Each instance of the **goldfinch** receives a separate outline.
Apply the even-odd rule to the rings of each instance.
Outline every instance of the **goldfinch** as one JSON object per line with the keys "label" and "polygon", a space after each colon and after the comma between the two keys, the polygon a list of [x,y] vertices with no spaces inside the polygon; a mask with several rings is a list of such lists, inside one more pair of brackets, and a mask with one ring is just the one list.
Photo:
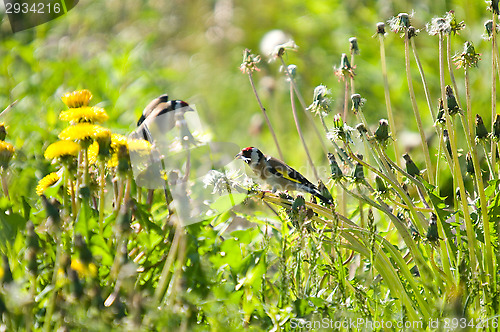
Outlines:
{"label": "goldfinch", "polygon": [[178,100],[169,100],[167,94],[163,94],[153,100],[145,107],[141,116],[137,123],[137,125],[142,132],[144,139],[153,142],[153,138],[149,129],[149,128],[153,122],[163,132],[167,132],[174,128],[180,122],[185,121],[183,117],[184,113],[193,110],[186,101]]}
{"label": "goldfinch", "polygon": [[268,184],[273,187],[273,191],[277,190],[284,191],[300,191],[309,193],[317,197],[324,202],[328,204],[332,203],[331,201],[321,194],[317,187],[298,172],[283,162],[273,157],[264,155],[260,150],[254,147],[248,147],[241,150],[236,156],[237,159],[241,159],[249,165],[253,172]]}

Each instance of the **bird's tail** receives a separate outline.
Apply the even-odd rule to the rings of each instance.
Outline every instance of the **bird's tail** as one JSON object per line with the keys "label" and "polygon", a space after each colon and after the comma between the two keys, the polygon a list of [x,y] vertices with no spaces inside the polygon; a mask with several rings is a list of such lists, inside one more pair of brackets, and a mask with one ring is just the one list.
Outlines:
{"label": "bird's tail", "polygon": [[321,194],[320,194],[318,190],[317,192],[313,193],[313,195],[320,199],[322,201],[326,204],[331,205],[329,204],[333,204],[333,201],[332,200],[327,198]]}
{"label": "bird's tail", "polygon": [[311,186],[307,186],[305,187],[306,191],[313,195],[322,201],[326,204],[333,204],[333,201],[322,194],[319,189],[312,185]]}

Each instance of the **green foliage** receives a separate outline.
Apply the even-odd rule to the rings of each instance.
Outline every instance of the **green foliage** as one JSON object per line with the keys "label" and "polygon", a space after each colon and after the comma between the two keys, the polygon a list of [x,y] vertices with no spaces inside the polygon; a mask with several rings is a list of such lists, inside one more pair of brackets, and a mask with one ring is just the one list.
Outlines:
{"label": "green foliage", "polygon": [[[421,322],[424,329],[432,319],[490,319],[499,312],[500,288],[498,282],[500,199],[496,132],[498,116],[491,113],[491,71],[491,41],[479,41],[484,19],[491,18],[484,3],[437,1],[372,3],[359,1],[269,2],[195,1],[189,4],[143,0],[138,2],[109,1],[81,3],[63,17],[31,30],[11,35],[4,12],[0,29],[0,106],[11,109],[2,114],[0,137],[15,148],[15,154],[4,160],[5,146],[0,147],[2,194],[0,201],[0,327],[6,330],[235,330],[274,331],[331,327],[307,325],[327,320],[331,324],[361,319],[365,322]],[[333,196],[334,205],[320,204],[305,197],[271,193],[220,172],[227,190],[202,202],[207,211],[195,224],[182,225],[183,214],[199,210],[167,204],[173,173],[167,168],[165,190],[156,190],[149,202],[147,190],[135,184],[128,147],[111,141],[111,154],[89,162],[90,144],[100,138],[75,140],[81,145],[78,157],[45,159],[44,152],[65,126],[58,118],[65,107],[60,98],[66,92],[86,88],[94,94],[91,104],[105,108],[110,116],[107,123],[113,133],[129,134],[146,102],[162,93],[191,102],[218,141],[234,142],[239,146],[266,146],[266,150],[280,152],[290,165],[306,165],[304,150],[320,171],[317,180],[333,180],[321,186],[325,196]],[[472,65],[455,57],[463,71],[439,67],[436,38],[450,42],[451,53],[461,49],[465,40],[473,40],[483,59],[478,67],[479,54],[473,50]],[[275,27],[284,30],[294,41],[281,40],[271,62],[258,46],[263,36]],[[404,39],[395,34],[374,36],[377,21],[386,21],[390,15],[410,21],[398,29]],[[416,34],[432,18],[432,23],[453,22],[453,29],[467,28],[450,37],[441,27]],[[59,172],[57,181],[36,194],[38,181],[51,172]],[[429,154],[409,133],[424,128]],[[360,51],[349,54],[349,36],[356,36]],[[415,122],[411,108],[431,111]],[[192,149],[193,164],[203,164],[199,151]],[[457,19],[451,22],[452,12],[441,19],[431,17],[454,9]],[[437,123],[433,106],[441,97],[442,103]],[[243,51],[248,55],[243,72],[238,71]],[[384,66],[381,71],[379,50],[385,46]],[[413,85],[409,98],[404,69]],[[251,85],[265,110],[260,114]],[[387,97],[395,113],[385,112]],[[416,16],[398,14],[415,8]],[[188,167],[176,169],[179,180]],[[469,93],[477,120],[474,127]],[[120,157],[116,166],[110,162],[112,155]],[[384,74],[390,84],[382,89]],[[331,68],[342,59],[341,69]],[[279,66],[294,72],[280,73]],[[472,44],[467,42],[464,57]]]}

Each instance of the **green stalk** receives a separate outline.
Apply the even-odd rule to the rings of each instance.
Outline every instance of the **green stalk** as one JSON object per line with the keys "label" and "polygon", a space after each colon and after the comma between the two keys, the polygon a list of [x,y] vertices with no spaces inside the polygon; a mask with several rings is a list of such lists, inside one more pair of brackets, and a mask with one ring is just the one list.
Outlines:
{"label": "green stalk", "polygon": [[288,67],[285,62],[282,56],[279,56],[284,71],[287,77],[289,78],[291,86],[292,86],[299,101],[303,110],[312,126],[314,131],[318,138],[320,142],[325,156],[327,155],[328,151],[324,141],[323,137],[315,125],[314,120],[310,112],[307,111],[307,107],[303,98],[296,84],[295,80],[292,76],[288,69]]}
{"label": "green stalk", "polygon": [[5,174],[5,170],[1,170],[1,181],[2,187],[4,194],[8,199],[10,202],[10,197],[8,188],[7,181]]}
{"label": "green stalk", "polygon": [[171,268],[174,262],[177,252],[179,248],[179,244],[182,230],[180,226],[176,227],[176,228],[174,237],[168,254],[159,280],[158,279],[158,284],[155,290],[154,295],[155,303],[159,304],[163,302],[162,300],[166,291],[168,283]]}
{"label": "green stalk", "polygon": [[422,143],[422,147],[426,166],[428,174],[429,182],[434,186],[434,173],[427,144],[427,141],[422,122],[416,99],[414,92],[411,75],[410,65],[409,48],[409,42],[408,29],[405,29],[404,43],[405,51],[405,63],[407,80],[411,102],[418,128]]}
{"label": "green stalk", "polygon": [[292,85],[290,85],[290,90],[291,106],[293,114],[294,120],[299,137],[306,153],[309,164],[312,169],[316,179],[318,182],[320,179],[315,166],[312,160],[306,143],[301,129],[295,104],[295,100],[294,91]]}
{"label": "green stalk", "polygon": [[[497,15],[493,13],[492,24],[492,71],[491,69],[492,77],[492,90],[491,94],[492,120],[492,128],[495,121],[496,115],[496,100],[497,96],[496,91],[497,80],[496,73],[496,66],[497,66],[495,54],[495,50],[497,49],[496,42],[496,27]],[[496,144],[492,140],[491,147],[491,154],[492,164],[495,171],[496,171]],[[495,173],[490,175],[490,179],[496,179],[496,172]]]}
{"label": "green stalk", "polygon": [[381,61],[382,73],[384,85],[384,92],[385,100],[387,111],[388,120],[391,132],[394,139],[392,140],[394,150],[394,154],[397,165],[401,167],[401,162],[399,148],[397,142],[397,132],[391,105],[390,94],[387,71],[386,59],[385,50],[384,38],[382,34],[379,34],[380,50]]}
{"label": "green stalk", "polygon": [[48,301],[46,314],[44,320],[43,331],[47,332],[51,331],[51,327],[52,315],[53,315],[56,303],[55,303],[58,290],[56,287],[56,283],[59,270],[60,269],[62,252],[63,247],[62,242],[62,233],[58,229],[56,236],[57,236],[56,245],[56,255],[55,259],[54,268],[51,281],[52,292],[50,296]]}
{"label": "green stalk", "polygon": [[100,183],[99,204],[99,219],[98,221],[100,234],[103,235],[104,210],[105,206],[105,169],[104,165],[105,163],[104,159],[99,161]]}
{"label": "green stalk", "polygon": [[186,255],[186,237],[183,230],[179,225],[177,232],[180,236],[179,243],[177,251],[177,258],[176,262],[177,266],[174,267],[174,273],[173,273],[169,287],[166,292],[165,297],[162,301],[170,308],[174,303],[176,297],[176,293],[180,287],[181,278],[181,274],[183,271],[182,267],[184,263]]}
{"label": "green stalk", "polygon": [[428,223],[423,220],[422,216],[418,214],[412,201],[403,190],[400,185],[394,177],[393,172],[385,173],[380,171],[364,161],[358,158],[352,151],[348,145],[350,157],[355,161],[361,163],[365,167],[376,174],[387,182],[395,189],[398,194],[408,207],[415,221],[420,221],[415,225],[419,228],[419,232],[423,233],[427,229]]}
{"label": "green stalk", "polygon": [[[467,199],[467,192],[466,192],[458,158],[457,146],[455,134],[455,127],[454,122],[447,111],[445,113],[446,119],[446,123],[450,139],[451,146],[452,150],[452,155],[454,162],[455,174],[453,175],[457,178],[460,191],[460,198],[463,210],[465,222],[468,241],[468,245],[470,258],[470,264],[472,271],[476,271],[477,269],[476,255],[475,251],[476,247],[476,239],[472,224],[472,222],[469,211]],[[447,109],[446,100],[445,102],[445,109]]]}
{"label": "green stalk", "polygon": [[265,108],[262,103],[255,86],[252,73],[250,70],[248,73],[250,83],[253,91],[258,103],[266,122],[274,141],[279,155],[281,160],[285,160],[283,155],[276,135],[270,121]]}
{"label": "green stalk", "polygon": [[[421,308],[421,314],[416,312],[415,307],[414,309],[415,302],[410,298],[401,282],[400,278],[396,272],[389,258],[385,255],[383,255],[383,251],[378,251],[375,256],[374,266],[380,272],[386,282],[387,285],[390,289],[392,294],[396,294],[401,297],[401,301],[407,311],[410,320],[417,321],[425,317],[430,317],[430,313],[427,311],[427,307],[425,305]],[[346,231],[341,234],[347,241],[347,243],[342,245],[351,250],[358,252],[366,257],[370,257],[370,250],[367,249],[366,246],[348,232]]]}
{"label": "green stalk", "polygon": [[[488,273],[488,279],[492,285],[493,289],[496,289],[496,274],[495,267],[496,265],[494,261],[495,257],[492,246],[490,228],[490,221],[488,211],[488,203],[486,198],[480,165],[477,152],[477,146],[473,137],[473,131],[469,131],[467,136],[472,158],[474,167],[477,190],[479,196],[481,209],[481,216],[482,216],[485,245],[485,256],[483,262],[486,268],[486,272]],[[465,71],[465,82],[467,114],[472,114],[472,110],[470,92],[470,83],[468,71],[466,66]],[[491,299],[489,292],[485,292],[486,298]],[[491,304],[491,301],[486,302]]]}
{"label": "green stalk", "polygon": [[410,39],[410,42],[411,46],[417,66],[418,69],[421,77],[421,79],[425,94],[427,103],[431,117],[433,121],[434,124],[436,120],[436,116],[434,113],[434,109],[432,105],[430,94],[425,76],[421,62],[419,58],[415,44],[414,39]]}

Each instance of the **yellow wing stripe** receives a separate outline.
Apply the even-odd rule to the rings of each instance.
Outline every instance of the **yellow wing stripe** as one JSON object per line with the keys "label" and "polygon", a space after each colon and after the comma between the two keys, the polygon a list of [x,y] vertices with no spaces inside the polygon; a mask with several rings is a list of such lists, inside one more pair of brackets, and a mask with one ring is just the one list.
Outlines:
{"label": "yellow wing stripe", "polygon": [[287,172],[284,172],[283,170],[276,168],[275,167],[276,172],[282,175],[283,177],[284,178],[291,181],[301,184],[301,183],[303,183],[298,180],[290,177]]}

